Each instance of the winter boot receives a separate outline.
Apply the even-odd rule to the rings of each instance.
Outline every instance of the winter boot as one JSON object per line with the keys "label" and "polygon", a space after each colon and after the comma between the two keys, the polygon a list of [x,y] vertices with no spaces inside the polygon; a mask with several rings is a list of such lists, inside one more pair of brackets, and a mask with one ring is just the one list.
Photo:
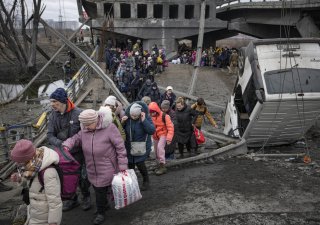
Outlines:
{"label": "winter boot", "polygon": [[91,200],[90,196],[85,196],[87,197],[83,197],[81,206],[83,211],[86,211],[90,209],[91,207]]}
{"label": "winter boot", "polygon": [[73,198],[75,199],[63,201],[63,209],[62,207],[63,212],[69,211],[70,210],[74,208],[79,206],[80,204],[77,199],[78,198]]}
{"label": "winter boot", "polygon": [[93,223],[95,225],[99,225],[103,223],[105,219],[105,216],[102,214],[97,214],[97,215],[94,220]]}
{"label": "winter boot", "polygon": [[161,175],[166,173],[167,171],[166,166],[165,168],[165,164],[161,163],[160,164],[158,171],[157,169],[155,173],[157,175]]}
{"label": "winter boot", "polygon": [[145,191],[149,189],[150,185],[149,187],[149,178],[147,169],[145,164],[144,162],[142,163],[138,163],[136,164],[143,178],[143,183],[140,189],[142,190],[140,191]]}
{"label": "winter boot", "polygon": [[150,187],[149,181],[143,181],[143,182],[140,188],[141,191],[145,191],[149,189]]}

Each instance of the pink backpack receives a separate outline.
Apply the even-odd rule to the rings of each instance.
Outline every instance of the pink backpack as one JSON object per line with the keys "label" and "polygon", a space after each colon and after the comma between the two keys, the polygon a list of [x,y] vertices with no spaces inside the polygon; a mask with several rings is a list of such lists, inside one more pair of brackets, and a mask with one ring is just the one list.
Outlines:
{"label": "pink backpack", "polygon": [[76,193],[77,188],[79,181],[81,172],[80,169],[80,164],[75,160],[71,154],[60,147],[55,149],[59,156],[59,165],[53,164],[46,168],[40,171],[38,177],[39,181],[42,186],[42,187],[40,191],[41,193],[44,188],[44,174],[46,169],[49,168],[54,168],[56,169],[60,179],[61,187],[61,196],[62,200],[65,200],[72,199]]}

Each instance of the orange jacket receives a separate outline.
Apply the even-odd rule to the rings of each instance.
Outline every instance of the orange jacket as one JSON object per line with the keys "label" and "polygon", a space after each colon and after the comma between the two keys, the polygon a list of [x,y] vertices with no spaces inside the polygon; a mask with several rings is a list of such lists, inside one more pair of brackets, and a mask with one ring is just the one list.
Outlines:
{"label": "orange jacket", "polygon": [[166,136],[166,140],[171,142],[174,134],[174,126],[168,114],[166,114],[165,119],[165,123],[163,122],[162,115],[163,113],[156,102],[151,102],[148,107],[149,107],[149,110],[152,110],[157,112],[157,116],[153,116],[151,117],[154,125],[156,129],[156,131],[153,135],[153,137],[155,140],[159,140],[160,136]]}

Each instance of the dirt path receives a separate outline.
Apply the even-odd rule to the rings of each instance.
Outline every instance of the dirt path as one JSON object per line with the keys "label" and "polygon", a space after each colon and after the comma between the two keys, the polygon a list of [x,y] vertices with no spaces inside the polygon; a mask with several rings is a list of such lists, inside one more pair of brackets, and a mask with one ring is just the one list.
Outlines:
{"label": "dirt path", "polygon": [[[225,225],[313,225],[320,224],[320,173],[319,138],[308,136],[313,162],[305,165],[300,158],[289,162],[288,158],[276,159],[269,159],[259,158],[255,160],[244,157],[228,159],[216,159],[212,161],[203,161],[174,168],[170,168],[167,174],[159,177],[151,174],[151,190],[142,193],[143,197],[139,202],[120,210],[111,209],[106,212],[106,220],[105,225],[152,225],[186,224],[195,225],[202,224]],[[207,68],[201,68],[199,78],[197,94],[209,99],[210,96],[224,102],[232,89],[235,78],[220,70],[211,70]],[[179,65],[170,68],[163,74],[156,78],[161,86],[172,85],[175,90],[186,91],[190,80],[192,68],[186,65]],[[12,208],[20,203],[19,188],[9,192],[0,194],[0,225],[6,225]],[[79,207],[69,212],[64,213],[62,225],[91,224],[95,208],[85,213]],[[281,146],[283,147],[265,149],[265,153],[274,152],[299,152],[304,150],[294,146]],[[93,190],[91,199],[94,200]],[[140,182],[141,177],[137,171]]]}
{"label": "dirt path", "polygon": [[[205,98],[205,99],[221,103],[223,106],[227,101],[228,97],[229,97],[234,85],[237,76],[227,74],[224,70],[219,69],[215,69],[207,67],[200,67],[194,94],[192,94],[196,96]],[[178,91],[187,92],[189,86],[193,71],[193,67],[189,65],[174,65],[170,64],[168,69],[163,73],[155,78],[160,85],[165,87],[170,85],[171,86]]]}

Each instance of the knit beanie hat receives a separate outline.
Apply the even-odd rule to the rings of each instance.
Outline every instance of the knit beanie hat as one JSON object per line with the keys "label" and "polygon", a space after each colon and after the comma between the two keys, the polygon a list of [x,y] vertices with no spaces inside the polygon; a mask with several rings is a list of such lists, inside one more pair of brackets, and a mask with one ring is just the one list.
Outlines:
{"label": "knit beanie hat", "polygon": [[22,139],[18,141],[14,147],[11,152],[11,160],[15,162],[20,163],[26,162],[32,159],[35,154],[36,150],[32,142],[28,140],[24,139]]}
{"label": "knit beanie hat", "polygon": [[148,106],[151,102],[151,98],[148,96],[144,96],[141,100],[147,104]]}
{"label": "knit beanie hat", "polygon": [[91,124],[97,121],[98,115],[98,114],[95,110],[91,109],[87,109],[87,110],[82,111],[79,116],[79,121],[83,124]]}
{"label": "knit beanie hat", "polygon": [[58,88],[50,95],[50,99],[54,99],[62,103],[66,104],[67,102],[67,97],[68,99],[67,92],[62,88]]}
{"label": "knit beanie hat", "polygon": [[161,104],[161,109],[169,109],[170,107],[170,101],[168,100],[163,100]]}
{"label": "knit beanie hat", "polygon": [[140,116],[140,115],[142,111],[142,106],[136,103],[135,103],[131,106],[130,111],[130,115],[133,116]]}
{"label": "knit beanie hat", "polygon": [[116,104],[116,97],[111,95],[109,96],[108,96],[104,102],[105,107],[107,105],[115,106]]}

